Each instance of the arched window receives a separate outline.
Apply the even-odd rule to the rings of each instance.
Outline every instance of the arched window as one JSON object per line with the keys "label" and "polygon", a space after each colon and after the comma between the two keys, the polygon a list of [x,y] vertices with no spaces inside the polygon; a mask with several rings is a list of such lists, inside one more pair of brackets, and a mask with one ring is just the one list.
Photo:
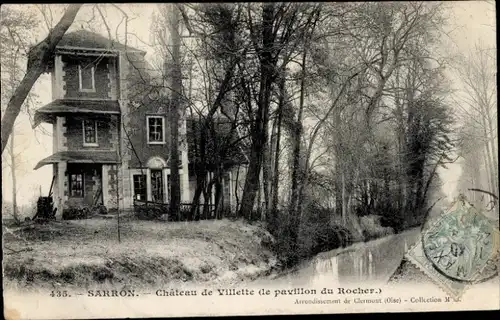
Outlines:
{"label": "arched window", "polygon": [[167,165],[166,161],[161,157],[157,156],[153,156],[155,157],[151,157],[147,162],[147,167],[151,169],[162,169],[166,167]]}
{"label": "arched window", "polygon": [[154,202],[164,202],[164,177],[163,170],[167,165],[166,161],[161,157],[155,156],[150,158],[147,162],[147,166],[150,170],[151,178],[151,200]]}

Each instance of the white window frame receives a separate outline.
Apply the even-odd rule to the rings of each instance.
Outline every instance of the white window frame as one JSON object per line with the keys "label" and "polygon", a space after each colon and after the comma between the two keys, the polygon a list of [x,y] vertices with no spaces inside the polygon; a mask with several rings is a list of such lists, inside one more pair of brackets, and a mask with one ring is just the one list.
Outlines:
{"label": "white window frame", "polygon": [[[132,190],[132,195],[134,200],[147,201],[148,201],[148,187],[147,183],[148,177],[147,179],[148,174],[147,171],[149,170],[139,170],[139,172],[131,172]],[[143,199],[136,199],[135,188],[135,182],[134,177],[137,176],[143,176],[144,178],[144,182],[143,180],[145,192],[145,198]]]}
{"label": "white window frame", "polygon": [[[156,144],[161,145],[166,143],[165,134],[165,117],[160,115],[150,115],[146,116],[146,123],[147,139],[147,143],[150,144]],[[159,117],[162,121],[162,141],[150,141],[150,134],[149,123],[149,119],[158,119]]]}
{"label": "white window frame", "polygon": [[82,86],[82,69],[81,65],[78,65],[79,75],[79,91],[82,92],[95,92],[95,67],[93,66],[91,66],[92,89],[84,88]]}
{"label": "white window frame", "polygon": [[[83,142],[83,146],[90,146],[94,147],[98,146],[98,142],[97,121],[92,119],[85,119],[87,120],[82,120],[82,128]],[[95,143],[87,143],[85,140],[85,121],[94,121],[95,131]]]}

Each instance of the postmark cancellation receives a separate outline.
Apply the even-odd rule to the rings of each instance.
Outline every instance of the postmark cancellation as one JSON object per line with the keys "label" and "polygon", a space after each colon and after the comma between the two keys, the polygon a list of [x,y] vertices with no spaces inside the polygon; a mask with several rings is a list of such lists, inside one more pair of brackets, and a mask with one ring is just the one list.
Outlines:
{"label": "postmark cancellation", "polygon": [[415,265],[435,282],[454,299],[459,299],[466,289],[470,286],[478,283],[487,281],[498,275],[498,263],[500,243],[500,234],[497,226],[477,209],[469,203],[464,196],[459,196],[448,209],[435,221],[425,226],[420,239],[406,254],[406,258]]}

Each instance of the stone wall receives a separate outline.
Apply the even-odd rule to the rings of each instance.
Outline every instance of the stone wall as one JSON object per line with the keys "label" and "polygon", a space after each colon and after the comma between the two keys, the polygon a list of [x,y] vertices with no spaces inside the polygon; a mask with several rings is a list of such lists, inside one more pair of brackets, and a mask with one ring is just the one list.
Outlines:
{"label": "stone wall", "polygon": [[[108,63],[110,59],[106,57],[97,59],[94,57],[83,57],[75,58],[72,56],[62,56],[63,68],[64,75],[62,75],[63,87],[65,91],[64,98],[67,99],[109,99],[111,95],[111,79],[109,75]],[[79,85],[79,65],[93,64],[95,69],[94,73],[95,87],[95,92],[80,92]]]}
{"label": "stone wall", "polygon": [[[106,196],[104,198],[104,205],[109,209],[107,210],[114,209],[118,209],[117,192],[118,184],[117,186],[118,172],[118,165],[104,165],[103,168],[105,167],[105,170],[103,170],[103,193],[106,192]],[[104,174],[106,174],[106,179],[104,179]]]}
{"label": "stone wall", "polygon": [[[65,131],[63,135],[67,141],[68,150],[78,150],[87,149],[91,150],[95,149],[104,150],[115,150],[116,140],[118,139],[116,130],[116,124],[111,119],[116,119],[116,115],[110,116],[109,115],[103,116],[82,116],[71,116],[66,117]],[[97,146],[83,146],[83,126],[82,121],[85,119],[91,119],[97,121]]]}
{"label": "stone wall", "polygon": [[117,72],[116,67],[117,69],[116,60],[114,59],[110,59],[107,64],[109,83],[108,98],[113,100],[117,100],[118,99],[118,95],[117,90],[118,92],[117,83]]}
{"label": "stone wall", "polygon": [[67,162],[59,162],[57,165],[57,176],[58,192],[58,208],[57,212],[56,217],[59,218],[58,216],[62,216],[62,210],[66,207],[66,203],[68,199],[69,191],[69,183],[67,173]]}
{"label": "stone wall", "polygon": [[63,117],[57,116],[56,121],[57,147],[55,151],[55,152],[66,151],[68,150],[67,137],[67,130],[66,117]]}

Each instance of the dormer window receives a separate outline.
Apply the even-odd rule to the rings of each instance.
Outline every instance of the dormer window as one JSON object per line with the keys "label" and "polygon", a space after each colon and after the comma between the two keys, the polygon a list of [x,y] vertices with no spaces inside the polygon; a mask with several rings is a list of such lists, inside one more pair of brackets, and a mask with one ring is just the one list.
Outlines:
{"label": "dormer window", "polygon": [[151,144],[165,144],[165,130],[164,117],[162,116],[148,116],[146,117],[147,121],[147,125],[146,123],[147,131],[148,143]]}
{"label": "dormer window", "polygon": [[91,64],[80,64],[79,67],[79,88],[80,92],[95,92],[95,74],[94,76],[95,71],[94,66]]}
{"label": "dormer window", "polygon": [[83,120],[82,125],[83,123],[83,145],[86,146],[98,146],[97,139],[97,121],[93,120]]}

